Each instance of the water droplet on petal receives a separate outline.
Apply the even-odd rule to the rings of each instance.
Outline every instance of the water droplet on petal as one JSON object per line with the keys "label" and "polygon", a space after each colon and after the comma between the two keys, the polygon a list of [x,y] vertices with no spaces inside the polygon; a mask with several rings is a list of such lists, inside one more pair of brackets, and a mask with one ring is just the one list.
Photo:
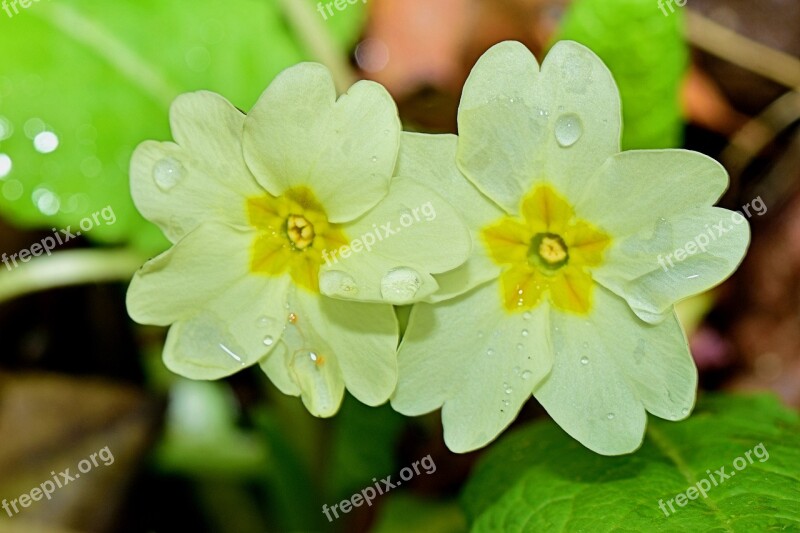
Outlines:
{"label": "water droplet on petal", "polygon": [[682,415],[687,415],[689,413],[689,409],[687,408],[683,408],[681,411]]}
{"label": "water droplet on petal", "polygon": [[231,349],[224,345],[225,344],[220,343],[219,346],[224,352],[227,355],[243,365],[244,365],[242,358],[242,357],[237,354]]}
{"label": "water droplet on petal", "polygon": [[336,405],[336,384],[337,378],[336,365],[330,363],[322,353],[314,349],[303,348],[293,353],[289,366],[295,380],[302,392],[303,399],[313,413],[327,414],[332,412]]}
{"label": "water droplet on petal", "polygon": [[527,370],[521,374],[521,378],[524,380],[528,380],[532,376],[532,372]]}
{"label": "water droplet on petal", "polygon": [[522,336],[524,337],[528,337],[529,333],[530,332],[526,329],[523,329],[521,333]]}
{"label": "water droplet on petal", "polygon": [[371,159],[372,162],[375,163],[379,160],[378,159],[376,156],[373,156]]}
{"label": "water droplet on petal", "polygon": [[407,303],[414,298],[422,284],[421,277],[417,271],[408,267],[400,267],[389,271],[381,281],[381,294],[384,299],[392,303],[402,304]]}
{"label": "water droplet on petal", "polygon": [[520,370],[520,368],[519,366],[515,366],[513,369],[514,374],[519,374]]}
{"label": "water droplet on petal", "polygon": [[184,169],[181,163],[171,156],[158,161],[155,165],[153,171],[153,177],[155,182],[159,188],[166,192],[172,189],[180,182],[183,177]]}
{"label": "water droplet on petal", "polygon": [[504,406],[508,407],[510,405],[510,401],[506,399],[507,400],[503,400],[503,402],[502,402]]}
{"label": "water droplet on petal", "polygon": [[572,146],[580,139],[583,134],[583,126],[579,117],[574,114],[566,114],[560,116],[557,120],[555,126],[555,135],[559,145],[566,148]]}
{"label": "water droplet on petal", "polygon": [[517,350],[522,351],[524,350],[524,345],[520,343],[516,345],[517,349]]}
{"label": "water droplet on petal", "polygon": [[613,420],[615,418],[615,414],[613,413],[608,413],[607,415],[607,419],[609,420]]}
{"label": "water droplet on petal", "polygon": [[263,340],[263,344],[268,347],[273,345],[274,343],[274,339],[273,337],[268,335]]}
{"label": "water droplet on petal", "polygon": [[589,363],[589,358],[585,356],[581,358],[580,361],[582,365],[588,365]]}
{"label": "water droplet on petal", "polygon": [[487,352],[487,356],[491,356],[494,355],[494,350],[490,348],[488,348],[486,354]]}
{"label": "water droplet on petal", "polygon": [[531,313],[527,312],[526,311],[523,315],[523,319],[526,320],[530,320],[531,316]]}
{"label": "water droplet on petal", "polygon": [[359,289],[354,278],[345,272],[334,270],[323,272],[320,277],[320,288],[323,294],[333,296],[352,297],[359,293]]}

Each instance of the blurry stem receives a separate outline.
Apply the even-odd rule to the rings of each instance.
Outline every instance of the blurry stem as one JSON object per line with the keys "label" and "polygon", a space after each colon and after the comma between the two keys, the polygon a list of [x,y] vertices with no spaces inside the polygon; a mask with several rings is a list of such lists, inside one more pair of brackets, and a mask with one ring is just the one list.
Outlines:
{"label": "blurry stem", "polygon": [[307,49],[317,60],[329,68],[332,73],[337,90],[341,93],[345,92],[357,79],[346,58],[341,52],[340,47],[326,27],[309,2],[296,0],[277,0],[280,7]]}
{"label": "blurry stem", "polygon": [[119,250],[80,250],[57,252],[50,256],[42,256],[9,271],[0,271],[0,303],[26,294],[61,287],[83,284],[116,281],[128,281],[145,260],[141,255],[127,249]]}
{"label": "blurry stem", "polygon": [[800,60],[787,53],[777,50],[741,35],[717,23],[695,11],[688,10],[687,17],[688,40],[696,47],[736,65],[793,89],[800,89]]}
{"label": "blurry stem", "polygon": [[54,3],[45,9],[29,11],[50,23],[53,27],[86,47],[105,61],[156,102],[167,108],[180,91],[179,87],[175,86],[126,43],[103,25],[82,14],[77,8],[61,3]]}

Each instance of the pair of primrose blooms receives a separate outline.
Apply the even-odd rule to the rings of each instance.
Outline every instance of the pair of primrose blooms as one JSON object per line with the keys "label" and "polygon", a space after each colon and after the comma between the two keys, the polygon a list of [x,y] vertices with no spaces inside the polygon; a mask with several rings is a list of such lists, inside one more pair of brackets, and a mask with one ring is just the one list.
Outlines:
{"label": "pair of primrose blooms", "polygon": [[[167,368],[190,379],[219,379],[257,363],[281,392],[300,397],[313,416],[328,417],[336,414],[346,389],[360,401],[373,407],[389,400],[396,411],[413,417],[441,408],[445,442],[455,453],[478,449],[493,440],[511,423],[531,394],[567,433],[595,452],[610,455],[632,452],[642,443],[647,413],[669,420],[685,419],[695,404],[697,373],[673,304],[722,282],[740,264],[750,240],[746,223],[665,272],[656,260],[730,213],[713,206],[729,184],[725,169],[708,157],[684,150],[620,151],[621,119],[619,92],[607,67],[590,50],[574,42],[556,43],[541,66],[521,43],[504,42],[490,49],[477,63],[465,85],[458,113],[459,136],[403,133],[395,104],[383,86],[362,80],[338,98],[330,73],[319,64],[298,64],[277,77],[246,116],[216,93],[198,92],[180,96],[170,110],[174,142],[145,142],[135,151],[131,166],[132,195],[141,214],[161,228],[174,246],[142,267],[131,283],[126,304],[137,322],[170,327],[163,354]],[[437,217],[404,229],[364,251],[326,263],[322,256],[429,202]],[[402,343],[394,306],[414,304]]]}

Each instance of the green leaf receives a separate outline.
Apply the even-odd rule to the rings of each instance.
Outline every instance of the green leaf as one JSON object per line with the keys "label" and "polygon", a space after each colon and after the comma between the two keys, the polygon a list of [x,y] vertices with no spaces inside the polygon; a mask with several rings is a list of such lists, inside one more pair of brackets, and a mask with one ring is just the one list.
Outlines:
{"label": "green leaf", "polygon": [[396,445],[406,419],[386,405],[376,408],[368,407],[347,394],[337,418],[331,441],[332,449],[331,467],[326,477],[327,487],[327,496],[333,501],[338,501],[372,484],[372,479],[380,475],[385,476],[396,471]]}
{"label": "green leaf", "polygon": [[[311,59],[294,36],[276,1],[232,0],[223,4],[210,0],[197,0],[190,4],[173,0],[148,0],[101,2],[36,2],[12,18],[0,17],[0,49],[6,50],[0,71],[0,124],[13,128],[10,138],[0,132],[0,154],[7,154],[13,162],[11,172],[0,178],[0,214],[23,226],[56,227],[77,226],[83,218],[110,206],[117,217],[115,223],[97,223],[87,236],[105,243],[133,242],[142,250],[153,253],[167,247],[159,230],[139,216],[129,196],[128,169],[131,151],[144,139],[169,140],[168,107],[173,98],[183,92],[204,89],[219,92],[240,108],[247,111],[277,73],[299,61]],[[344,51],[356,39],[363,16],[363,7],[352,6],[325,24]],[[43,125],[58,136],[59,146],[51,153],[38,153],[31,139]],[[310,0],[309,16],[319,16],[314,10]]]}
{"label": "green leaf", "polygon": [[620,0],[611,6],[605,0],[578,0],[570,8],[557,36],[558,40],[575,40],[591,48],[607,65],[616,79],[622,97],[624,126],[622,144],[622,150],[675,147],[682,145],[683,129],[680,104],[680,86],[688,64],[688,48],[683,39],[683,9],[675,5],[675,12],[664,15],[654,0]]}
{"label": "green leaf", "polygon": [[462,511],[455,502],[446,502],[434,501],[429,498],[424,499],[401,493],[391,496],[381,508],[372,533],[405,533],[411,531],[418,533],[460,533],[467,530],[467,525]]}
{"label": "green leaf", "polygon": [[[673,423],[651,418],[645,443],[637,453],[619,457],[606,457],[594,454],[569,437],[551,421],[540,421],[507,435],[481,459],[462,495],[462,502],[470,516],[473,531],[589,531],[596,532],[677,531],[712,532],[793,531],[800,529],[800,444],[800,418],[769,396],[747,397],[717,395],[706,398],[686,422]],[[695,499],[672,503],[675,512],[671,512],[668,502],[691,487],[708,486],[705,497],[694,491]],[[722,468],[728,479],[717,472]]]}

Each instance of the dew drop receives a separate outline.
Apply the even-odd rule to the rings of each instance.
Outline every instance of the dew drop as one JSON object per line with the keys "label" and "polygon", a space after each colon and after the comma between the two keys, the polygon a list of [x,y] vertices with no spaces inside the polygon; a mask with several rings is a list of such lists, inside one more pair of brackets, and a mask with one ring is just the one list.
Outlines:
{"label": "dew drop", "polygon": [[340,296],[345,297],[354,296],[359,293],[359,289],[354,278],[345,272],[334,270],[323,272],[320,277],[320,288],[323,294],[330,296]]}
{"label": "dew drop", "polygon": [[56,150],[59,144],[59,138],[53,131],[42,131],[35,136],[33,140],[34,148],[39,152],[43,154],[47,154]]}
{"label": "dew drop", "polygon": [[522,336],[524,337],[528,337],[529,335],[529,331],[527,329],[523,329],[521,333]]}
{"label": "dew drop", "polygon": [[502,402],[504,406],[508,407],[510,405],[510,401],[506,399],[507,400],[503,400],[503,402]]}
{"label": "dew drop", "polygon": [[516,345],[517,349],[517,350],[522,351],[524,350],[524,345],[520,343]]}
{"label": "dew drop", "polygon": [[14,129],[12,124],[5,116],[0,116],[0,140],[4,140],[10,137],[13,133]]}
{"label": "dew drop", "polygon": [[238,362],[243,364],[242,359],[242,358],[231,349],[224,345],[225,344],[220,343],[219,346],[226,354]]}
{"label": "dew drop", "polygon": [[268,347],[273,345],[274,343],[274,338],[271,336],[266,336],[263,340],[263,344]]}
{"label": "dew drop", "polygon": [[519,374],[520,372],[520,368],[519,366],[515,366],[513,369],[514,374]]}
{"label": "dew drop", "polygon": [[407,303],[414,298],[422,284],[421,277],[417,271],[408,267],[400,267],[389,271],[381,281],[381,294],[384,299],[390,303],[401,304]]}
{"label": "dew drop", "polygon": [[155,165],[153,171],[153,177],[155,182],[160,189],[164,191],[168,191],[175,187],[180,182],[183,177],[184,169],[181,163],[171,156],[158,161]]}
{"label": "dew drop", "polygon": [[487,356],[493,356],[494,354],[494,350],[490,348],[488,349],[487,350]]}
{"label": "dew drop", "polygon": [[681,411],[682,415],[687,415],[689,413],[689,409],[687,408],[683,408]]}
{"label": "dew drop", "polygon": [[527,370],[523,372],[522,371],[521,378],[524,380],[528,380],[532,376],[532,372]]}
{"label": "dew drop", "polygon": [[526,320],[530,320],[531,316],[531,313],[527,312],[526,311],[523,315],[523,319]]}
{"label": "dew drop", "polygon": [[582,365],[588,365],[589,363],[589,358],[585,356],[581,358],[580,361]]}
{"label": "dew drop", "polygon": [[376,156],[373,156],[371,159],[372,162],[375,163],[379,160],[378,159]]}
{"label": "dew drop", "polygon": [[583,133],[583,126],[579,117],[574,114],[566,114],[560,116],[557,120],[555,126],[555,135],[559,145],[566,148],[575,144],[581,137]]}
{"label": "dew drop", "polygon": [[513,391],[513,390],[510,386],[506,386],[504,390],[505,394],[510,395]]}
{"label": "dew drop", "polygon": [[289,366],[295,380],[302,392],[303,399],[313,413],[331,413],[337,403],[336,396],[336,364],[330,365],[321,352],[314,349],[304,348],[294,352],[290,361]]}
{"label": "dew drop", "polygon": [[608,413],[606,417],[607,417],[608,420],[613,420],[615,418],[615,414],[613,413]]}
{"label": "dew drop", "polygon": [[13,167],[12,160],[8,154],[0,153],[0,179],[5,178],[11,171]]}

